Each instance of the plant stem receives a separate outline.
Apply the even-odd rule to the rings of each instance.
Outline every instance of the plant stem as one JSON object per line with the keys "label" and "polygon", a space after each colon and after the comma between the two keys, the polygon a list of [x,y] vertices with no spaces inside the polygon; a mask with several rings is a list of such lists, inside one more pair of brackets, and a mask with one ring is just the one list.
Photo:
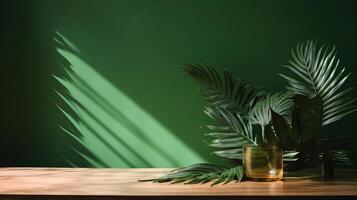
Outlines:
{"label": "plant stem", "polygon": [[266,142],[265,133],[265,129],[264,125],[261,125],[262,136],[262,140],[264,144]]}
{"label": "plant stem", "polygon": [[330,179],[334,177],[334,163],[333,156],[329,154],[323,154],[322,159],[322,163],[321,167],[322,167],[321,171],[324,178],[326,179]]}

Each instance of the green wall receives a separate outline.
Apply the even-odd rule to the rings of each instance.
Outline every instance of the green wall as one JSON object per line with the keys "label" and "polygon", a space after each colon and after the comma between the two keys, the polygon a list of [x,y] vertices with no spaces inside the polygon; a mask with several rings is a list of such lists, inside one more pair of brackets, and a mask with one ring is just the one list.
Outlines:
{"label": "green wall", "polygon": [[[1,80],[4,89],[1,106],[3,111],[1,121],[3,127],[0,151],[1,158],[0,165],[9,166],[67,166],[71,164],[79,166],[140,167],[148,166],[161,167],[183,165],[195,162],[224,162],[209,153],[211,150],[205,147],[203,133],[200,126],[209,122],[202,112],[203,103],[196,84],[182,72],[182,63],[193,61],[230,69],[237,77],[274,91],[283,90],[286,84],[277,74],[285,70],[280,66],[287,63],[291,50],[298,42],[314,39],[336,45],[342,63],[352,74],[348,84],[356,86],[356,67],[357,27],[354,1],[248,1],[210,0],[204,1],[192,0],[188,1],[178,0],[130,0],[96,1],[92,0],[60,1],[37,1],[9,3],[2,13],[3,38]],[[107,115],[103,114],[94,105],[95,100],[84,105],[92,108],[95,116],[106,123],[107,129],[100,128],[96,131],[99,135],[111,132],[125,140],[126,145],[116,144],[113,138],[107,139],[118,152],[100,147],[101,142],[89,141],[78,141],[60,129],[60,125],[79,137],[86,135],[81,120],[85,111],[74,111],[56,94],[55,90],[63,93],[77,82],[66,79],[69,75],[59,63],[62,58],[57,52],[53,40],[56,30],[77,47],[83,63],[74,66],[74,73],[90,75],[82,77],[107,99],[118,110],[133,116],[127,116],[135,127],[127,132],[128,138],[123,132],[125,128],[120,128],[117,122],[111,122],[110,113],[115,109],[109,106]],[[355,112],[336,127],[329,127],[326,132],[349,134],[357,143],[357,137],[354,133],[353,123],[357,116]],[[130,137],[130,133],[135,134],[140,129],[146,137],[150,135],[147,148],[140,145],[145,143],[146,139],[139,135],[140,142]],[[62,108],[80,124],[80,128],[73,126],[56,105]],[[158,151],[165,153],[174,160],[166,161],[153,154]],[[127,165],[116,158],[122,156],[127,157],[133,164]],[[53,77],[53,75],[63,79],[67,84],[66,88]],[[80,94],[72,90],[75,100],[80,100]],[[127,145],[134,150],[126,154]],[[138,154],[150,163],[140,161]],[[76,60],[75,55],[65,54],[68,56]],[[177,142],[170,142],[170,138],[176,138]],[[104,164],[94,165],[93,162],[99,163],[104,160]],[[98,121],[88,121],[98,125]],[[124,110],[130,108],[136,111]]]}

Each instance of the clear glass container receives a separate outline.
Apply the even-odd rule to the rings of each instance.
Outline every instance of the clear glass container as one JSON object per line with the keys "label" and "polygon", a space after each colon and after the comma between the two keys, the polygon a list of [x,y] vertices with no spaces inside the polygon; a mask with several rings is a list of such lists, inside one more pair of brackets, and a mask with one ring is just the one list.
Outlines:
{"label": "clear glass container", "polygon": [[283,178],[283,151],[279,148],[277,146],[271,145],[258,146],[252,145],[244,146],[244,154],[243,161],[244,173],[247,178],[251,180],[262,181],[275,181],[279,180]]}

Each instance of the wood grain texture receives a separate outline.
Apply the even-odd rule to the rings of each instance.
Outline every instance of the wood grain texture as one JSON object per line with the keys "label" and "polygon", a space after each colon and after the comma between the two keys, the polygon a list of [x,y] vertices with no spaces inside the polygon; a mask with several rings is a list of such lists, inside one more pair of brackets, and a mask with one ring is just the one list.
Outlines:
{"label": "wood grain texture", "polygon": [[351,170],[337,171],[336,175],[336,179],[328,181],[315,177],[308,177],[301,174],[296,178],[294,174],[286,176],[283,181],[273,182],[254,182],[248,181],[240,183],[230,183],[226,185],[219,185],[212,187],[208,184],[192,185],[163,183],[139,182],[136,180],[156,177],[166,172],[170,171],[170,169],[158,169],[154,168],[136,169],[99,169],[77,168],[0,168],[0,196],[20,196],[24,197],[29,196],[60,196],[96,197],[100,196],[107,197],[130,197],[135,199],[137,197],[181,197],[188,196],[192,197],[207,196],[225,196],[258,197],[269,196],[284,197],[325,196],[357,196],[357,170]]}

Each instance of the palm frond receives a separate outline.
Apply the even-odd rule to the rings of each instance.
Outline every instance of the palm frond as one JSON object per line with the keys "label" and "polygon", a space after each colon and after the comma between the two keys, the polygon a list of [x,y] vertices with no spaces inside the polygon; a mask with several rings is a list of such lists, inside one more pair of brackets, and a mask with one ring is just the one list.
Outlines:
{"label": "palm frond", "polygon": [[231,112],[225,109],[217,107],[212,108],[206,106],[204,112],[210,117],[215,120],[220,122],[224,126],[213,126],[215,125],[206,126],[209,131],[206,135],[214,138],[209,144],[209,146],[220,149],[213,152],[218,156],[233,159],[242,159],[243,146],[247,144],[253,144],[257,145],[257,137],[253,132],[252,127],[247,120],[242,117],[241,114]]}
{"label": "palm frond", "polygon": [[283,158],[283,160],[287,162],[296,161],[298,159],[297,156],[299,153],[300,152],[294,151],[284,151]]}
{"label": "palm frond", "polygon": [[169,173],[157,178],[152,179],[142,180],[140,181],[151,181],[159,183],[168,182],[174,183],[197,184],[202,184],[212,182],[211,186],[222,183],[226,184],[233,181],[240,182],[243,177],[243,166],[238,166],[230,168],[227,167],[202,163],[204,164],[196,164],[186,167],[176,169]]}
{"label": "palm frond", "polygon": [[261,129],[261,138],[262,142],[277,143],[274,142],[275,138],[273,131],[270,126],[272,119],[272,111],[276,112],[285,117],[288,118],[290,117],[290,112],[292,105],[292,95],[289,91],[284,93],[269,94],[259,100],[250,111],[248,114],[249,123],[253,125],[259,125]]}
{"label": "palm frond", "polygon": [[272,119],[271,114],[271,110],[281,115],[286,117],[290,116],[292,106],[293,98],[292,100],[293,95],[289,92],[284,92],[286,93],[280,93],[270,94],[260,99],[251,110],[249,113],[249,122],[252,124],[257,124],[262,126],[263,127],[270,123]]}
{"label": "palm frond", "polygon": [[336,52],[335,47],[330,48],[324,46],[318,47],[315,41],[307,41],[297,46],[295,50],[292,48],[292,55],[293,59],[289,61],[289,65],[284,66],[294,73],[296,77],[294,78],[281,74],[280,75],[287,80],[289,84],[288,89],[296,94],[307,95],[319,95],[323,101],[323,118],[322,125],[326,125],[332,123],[341,119],[345,116],[357,110],[353,104],[356,100],[356,98],[352,98],[346,97],[346,94],[350,92],[352,88],[343,89],[343,85],[351,74],[345,74],[345,68],[339,66],[339,60],[336,56]]}
{"label": "palm frond", "polygon": [[234,78],[230,72],[226,71],[219,72],[214,68],[210,66],[204,66],[197,64],[186,64],[184,70],[193,78],[200,83],[200,89],[202,94],[209,106],[214,107],[219,107],[234,112],[248,112],[252,106],[253,107],[255,103],[259,98],[262,93],[257,88],[250,85]]}

